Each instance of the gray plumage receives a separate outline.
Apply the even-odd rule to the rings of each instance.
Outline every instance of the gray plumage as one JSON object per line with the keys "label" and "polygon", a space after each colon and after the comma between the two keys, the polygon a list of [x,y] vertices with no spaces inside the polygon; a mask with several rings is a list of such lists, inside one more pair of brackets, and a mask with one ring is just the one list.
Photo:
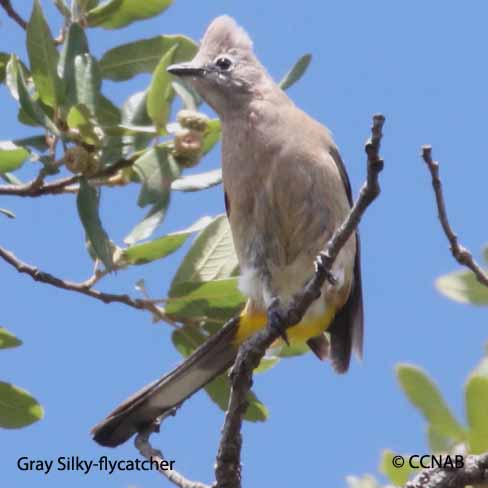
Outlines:
{"label": "gray plumage", "polygon": [[[198,53],[191,62],[171,66],[168,71],[187,80],[217,113],[222,121],[222,160],[225,201],[241,272],[241,289],[248,297],[247,311],[265,313],[271,300],[277,296],[285,306],[314,272],[314,259],[346,216],[352,203],[350,186],[345,167],[328,130],[298,108],[274,82],[255,56],[249,36],[229,17],[223,16],[214,20],[207,30]],[[233,363],[237,349],[234,339],[238,323],[234,321],[190,356],[175,370],[131,397],[93,430],[94,439],[103,445],[116,446],[188,397]],[[319,358],[329,357],[336,371],[345,372],[348,368],[352,349],[361,355],[363,335],[363,312],[360,267],[359,239],[353,235],[342,249],[333,267],[333,272],[339,279],[339,285],[324,284],[321,297],[312,304],[304,319],[309,322],[326,315],[331,308],[337,313],[328,328],[330,343],[322,333],[308,339],[308,344]]]}

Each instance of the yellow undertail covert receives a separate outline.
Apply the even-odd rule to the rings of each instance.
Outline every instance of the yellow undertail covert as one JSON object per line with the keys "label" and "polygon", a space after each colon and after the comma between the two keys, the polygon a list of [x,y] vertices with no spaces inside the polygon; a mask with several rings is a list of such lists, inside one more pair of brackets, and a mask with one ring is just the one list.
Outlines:
{"label": "yellow undertail covert", "polygon": [[[291,343],[304,343],[310,338],[318,336],[328,328],[334,318],[336,311],[334,307],[327,307],[326,311],[323,316],[307,318],[296,325],[289,328],[286,332]],[[266,313],[253,311],[251,313],[247,304],[241,313],[238,328],[234,342],[239,344],[256,332],[260,330],[266,325],[267,319]]]}

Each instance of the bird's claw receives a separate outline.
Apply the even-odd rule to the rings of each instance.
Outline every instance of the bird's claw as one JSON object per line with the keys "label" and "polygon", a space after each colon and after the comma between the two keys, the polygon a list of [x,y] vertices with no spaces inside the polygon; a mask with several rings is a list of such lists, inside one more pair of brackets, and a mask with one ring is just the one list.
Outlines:
{"label": "bird's claw", "polygon": [[315,260],[315,265],[316,271],[320,271],[325,274],[327,281],[332,285],[333,285],[337,284],[338,280],[336,276],[330,271],[326,265],[325,261],[326,257],[323,253],[320,253]]}
{"label": "bird's claw", "polygon": [[283,310],[280,306],[279,299],[275,298],[271,303],[268,309],[268,322],[270,326],[276,330],[284,342],[289,346],[290,344],[287,332],[287,327],[286,318],[285,314]]}

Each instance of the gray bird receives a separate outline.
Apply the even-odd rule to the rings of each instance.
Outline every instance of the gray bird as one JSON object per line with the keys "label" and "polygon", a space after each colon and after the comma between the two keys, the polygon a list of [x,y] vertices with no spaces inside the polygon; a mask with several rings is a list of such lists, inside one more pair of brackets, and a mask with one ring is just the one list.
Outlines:
{"label": "gray bird", "polygon": [[[198,52],[191,62],[169,66],[168,71],[190,83],[219,116],[222,123],[222,161],[226,208],[241,271],[240,289],[249,298],[240,316],[213,336],[173,371],[136,393],[93,429],[94,440],[105,446],[117,446],[175,407],[232,365],[240,343],[266,324],[268,307],[277,298],[284,307],[313,274],[315,259],[335,230],[343,221],[352,206],[351,189],[345,167],[328,130],[298,108],[276,84],[254,55],[251,38],[229,16],[220,16],[207,29]],[[360,267],[359,238],[354,234],[341,250],[332,270],[337,279],[337,284],[326,283],[319,298],[313,303],[300,323],[287,330],[291,343],[306,342],[320,359],[329,358],[335,370],[340,373],[347,371],[352,350],[361,356],[363,335],[363,312]]]}

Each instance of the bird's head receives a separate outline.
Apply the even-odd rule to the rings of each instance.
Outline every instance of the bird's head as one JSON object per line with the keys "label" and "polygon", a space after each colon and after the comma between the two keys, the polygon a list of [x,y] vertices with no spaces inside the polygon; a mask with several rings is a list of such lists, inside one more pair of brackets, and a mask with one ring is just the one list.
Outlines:
{"label": "bird's head", "polygon": [[227,16],[220,16],[210,24],[203,38],[198,52],[192,61],[168,66],[168,72],[176,76],[182,77],[193,86],[204,99],[220,116],[231,110],[234,110],[247,103],[263,81],[269,79],[266,71],[256,58],[253,52],[252,42],[247,33],[231,18]]}

